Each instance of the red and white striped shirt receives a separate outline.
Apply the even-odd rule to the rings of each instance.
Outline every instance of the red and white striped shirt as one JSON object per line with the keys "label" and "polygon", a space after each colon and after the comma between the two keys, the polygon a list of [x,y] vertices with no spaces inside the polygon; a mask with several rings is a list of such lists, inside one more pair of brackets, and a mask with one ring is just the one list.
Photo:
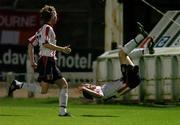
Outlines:
{"label": "red and white striped shirt", "polygon": [[40,49],[39,51],[39,55],[42,56],[52,57],[56,58],[55,56],[56,52],[55,50],[51,50],[43,46],[44,43],[50,43],[56,45],[56,36],[53,29],[50,25],[46,24],[45,24],[34,34],[36,35],[34,35],[28,39],[29,43],[30,43],[34,46],[39,45]]}

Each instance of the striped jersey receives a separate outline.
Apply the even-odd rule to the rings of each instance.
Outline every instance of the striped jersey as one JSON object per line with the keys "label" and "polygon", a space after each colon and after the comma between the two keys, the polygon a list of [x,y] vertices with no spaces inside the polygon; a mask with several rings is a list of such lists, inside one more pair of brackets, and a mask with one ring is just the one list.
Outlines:
{"label": "striped jersey", "polygon": [[28,39],[29,43],[30,43],[34,46],[35,46],[39,45],[40,49],[39,50],[39,55],[42,56],[52,57],[56,58],[55,55],[56,55],[56,51],[55,50],[51,50],[43,46],[44,43],[50,43],[56,45],[56,37],[55,33],[53,29],[50,25],[46,24],[45,24],[34,34],[36,35],[34,35]]}

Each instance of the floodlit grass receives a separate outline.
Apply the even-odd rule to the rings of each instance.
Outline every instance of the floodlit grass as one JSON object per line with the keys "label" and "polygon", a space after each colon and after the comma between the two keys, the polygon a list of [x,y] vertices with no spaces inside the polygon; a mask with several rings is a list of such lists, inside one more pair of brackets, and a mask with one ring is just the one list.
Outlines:
{"label": "floodlit grass", "polygon": [[70,99],[69,104],[69,110],[73,116],[71,117],[58,117],[58,103],[57,99],[53,98],[47,99],[22,99],[4,98],[0,98],[0,125],[180,125],[180,118],[179,120],[180,112],[180,107],[154,107],[131,105],[117,105],[119,104],[113,105],[83,104],[80,102]]}

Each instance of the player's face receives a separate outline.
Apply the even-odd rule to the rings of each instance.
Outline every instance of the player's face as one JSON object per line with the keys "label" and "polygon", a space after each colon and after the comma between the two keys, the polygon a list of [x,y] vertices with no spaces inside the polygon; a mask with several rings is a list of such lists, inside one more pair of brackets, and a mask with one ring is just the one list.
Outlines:
{"label": "player's face", "polygon": [[55,25],[57,21],[57,12],[55,11],[53,11],[53,15],[51,20],[53,25]]}

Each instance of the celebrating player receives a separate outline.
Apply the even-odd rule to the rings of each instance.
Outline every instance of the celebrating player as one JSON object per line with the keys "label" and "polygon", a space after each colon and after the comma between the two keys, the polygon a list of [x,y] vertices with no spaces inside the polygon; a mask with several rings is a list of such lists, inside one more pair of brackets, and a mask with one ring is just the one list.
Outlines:
{"label": "celebrating player", "polygon": [[[60,109],[59,112],[59,116],[69,116],[71,115],[67,112],[68,94],[68,84],[66,80],[62,75],[56,64],[56,51],[59,51],[68,54],[71,52],[71,48],[69,48],[70,46],[61,47],[56,45],[56,36],[54,32],[53,27],[56,23],[57,21],[57,14],[56,10],[53,6],[45,5],[40,11],[40,15],[43,22],[43,24],[41,28],[36,32],[34,36],[31,37],[27,40],[29,41],[28,48],[28,53],[30,61],[32,67],[37,70],[39,74],[38,81],[40,82],[40,86],[37,84],[33,84],[22,82],[20,82],[16,80],[14,80],[9,88],[9,95],[11,95],[16,89],[20,89],[23,88],[36,93],[46,94],[48,90],[49,86],[49,84],[57,84],[60,90],[59,97],[59,105]],[[37,46],[38,44],[40,49],[39,51],[39,55],[40,57],[37,64],[36,63],[34,59],[34,46]]]}

